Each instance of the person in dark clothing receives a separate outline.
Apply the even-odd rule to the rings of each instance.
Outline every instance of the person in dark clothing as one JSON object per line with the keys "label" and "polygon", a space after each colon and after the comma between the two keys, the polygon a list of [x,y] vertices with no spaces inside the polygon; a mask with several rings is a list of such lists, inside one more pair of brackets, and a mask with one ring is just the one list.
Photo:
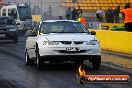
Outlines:
{"label": "person in dark clothing", "polygon": [[77,20],[82,13],[82,9],[79,7],[81,6],[79,6],[76,12],[77,16]]}
{"label": "person in dark clothing", "polygon": [[105,16],[106,14],[106,21],[109,23],[114,23],[114,10],[111,9],[113,8],[109,7],[108,10],[107,9]]}
{"label": "person in dark clothing", "polygon": [[117,9],[114,10],[114,15],[115,23],[119,23],[119,10]]}
{"label": "person in dark clothing", "polygon": [[67,20],[71,20],[71,18],[72,12],[70,7],[68,7],[66,11],[66,18]]}
{"label": "person in dark clothing", "polygon": [[72,12],[72,20],[76,20],[77,13],[75,7]]}

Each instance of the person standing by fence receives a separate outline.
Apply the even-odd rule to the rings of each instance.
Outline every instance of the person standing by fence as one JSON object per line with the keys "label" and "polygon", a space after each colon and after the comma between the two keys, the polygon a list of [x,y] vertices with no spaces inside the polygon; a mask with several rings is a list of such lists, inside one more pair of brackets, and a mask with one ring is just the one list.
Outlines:
{"label": "person standing by fence", "polygon": [[78,21],[82,23],[82,24],[86,26],[86,22],[87,24],[86,20],[82,15],[81,13],[79,16],[79,17]]}
{"label": "person standing by fence", "polygon": [[114,10],[110,7],[109,7],[105,14],[106,17],[106,21],[109,23],[114,23]]}
{"label": "person standing by fence", "polygon": [[96,15],[98,22],[103,22],[104,11],[100,8],[101,9],[97,10]]}
{"label": "person standing by fence", "polygon": [[68,7],[66,11],[66,18],[67,20],[71,20],[72,12],[70,7]]}
{"label": "person standing by fence", "polygon": [[75,8],[73,8],[72,15],[72,20],[76,20],[77,14],[77,12]]}
{"label": "person standing by fence", "polygon": [[81,6],[79,6],[76,12],[77,16],[77,19],[79,19],[79,17],[82,13],[82,9],[79,7]]}
{"label": "person standing by fence", "polygon": [[97,26],[98,24],[97,29],[102,29],[102,25],[104,14],[104,12],[100,7],[98,11],[97,9],[96,16],[98,22],[97,24]]}
{"label": "person standing by fence", "polygon": [[126,7],[122,10],[119,11],[122,13],[123,13],[124,18],[125,30],[131,32],[132,32],[132,8],[130,8],[130,3],[128,3],[124,6]]}
{"label": "person standing by fence", "polygon": [[119,23],[119,11],[120,10],[116,9],[114,11],[114,17],[115,23]]}

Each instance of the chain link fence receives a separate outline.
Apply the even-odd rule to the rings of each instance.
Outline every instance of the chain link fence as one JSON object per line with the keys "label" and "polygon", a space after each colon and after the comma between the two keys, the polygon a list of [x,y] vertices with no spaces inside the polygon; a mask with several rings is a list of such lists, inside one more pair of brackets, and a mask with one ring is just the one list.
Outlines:
{"label": "chain link fence", "polygon": [[[65,4],[66,0],[6,0],[6,2],[9,2],[17,4],[26,3],[30,5],[31,6],[32,14],[33,15],[40,15],[42,16],[42,20],[51,19],[66,19],[65,15],[66,16],[65,12],[67,8],[68,7],[64,7],[63,4]],[[95,12],[96,11],[83,11],[83,15],[88,18],[88,21],[96,21]]]}
{"label": "chain link fence", "polygon": [[60,19],[65,19],[65,13],[66,7],[63,7],[62,4],[65,3],[66,0],[7,0],[7,2],[15,3],[16,4],[25,3],[30,5],[31,7],[32,15],[41,15],[42,19],[42,20],[51,19],[57,19],[62,18]]}
{"label": "chain link fence", "polygon": [[[64,7],[63,4],[67,1],[65,0],[7,0],[7,2],[11,2],[16,4],[25,3],[29,4],[31,7],[32,15],[41,15],[41,20],[45,20],[50,19],[48,20],[53,19],[57,19],[55,20],[60,19],[66,19],[66,12],[65,14],[67,7]],[[86,19],[88,23],[90,28],[95,29],[100,29],[100,25],[98,21],[97,23],[96,14],[96,10],[83,10],[83,15]],[[105,19],[104,17],[104,21],[105,23]]]}

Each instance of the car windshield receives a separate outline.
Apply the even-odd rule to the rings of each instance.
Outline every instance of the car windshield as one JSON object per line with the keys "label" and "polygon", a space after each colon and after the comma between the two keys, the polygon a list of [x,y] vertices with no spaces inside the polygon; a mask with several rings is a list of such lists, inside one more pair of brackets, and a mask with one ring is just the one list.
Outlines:
{"label": "car windshield", "polygon": [[26,6],[18,6],[18,11],[20,19],[20,20],[25,21],[27,19],[31,19],[32,18],[31,15],[31,11],[30,7]]}
{"label": "car windshield", "polygon": [[46,22],[42,23],[41,28],[41,32],[45,34],[52,33],[88,33],[88,29],[82,24],[79,22],[72,22],[64,21],[60,21],[58,22]]}
{"label": "car windshield", "polygon": [[0,25],[15,25],[15,20],[12,18],[11,18],[4,17],[0,18]]}

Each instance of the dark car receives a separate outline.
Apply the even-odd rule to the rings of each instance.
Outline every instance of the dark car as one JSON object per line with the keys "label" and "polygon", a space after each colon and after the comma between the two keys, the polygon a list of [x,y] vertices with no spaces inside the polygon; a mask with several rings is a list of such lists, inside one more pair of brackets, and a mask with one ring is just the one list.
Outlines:
{"label": "dark car", "polygon": [[14,40],[15,43],[19,42],[18,41],[18,32],[15,20],[14,18],[7,16],[1,16],[0,19],[0,39],[7,39],[8,40],[9,39]]}

